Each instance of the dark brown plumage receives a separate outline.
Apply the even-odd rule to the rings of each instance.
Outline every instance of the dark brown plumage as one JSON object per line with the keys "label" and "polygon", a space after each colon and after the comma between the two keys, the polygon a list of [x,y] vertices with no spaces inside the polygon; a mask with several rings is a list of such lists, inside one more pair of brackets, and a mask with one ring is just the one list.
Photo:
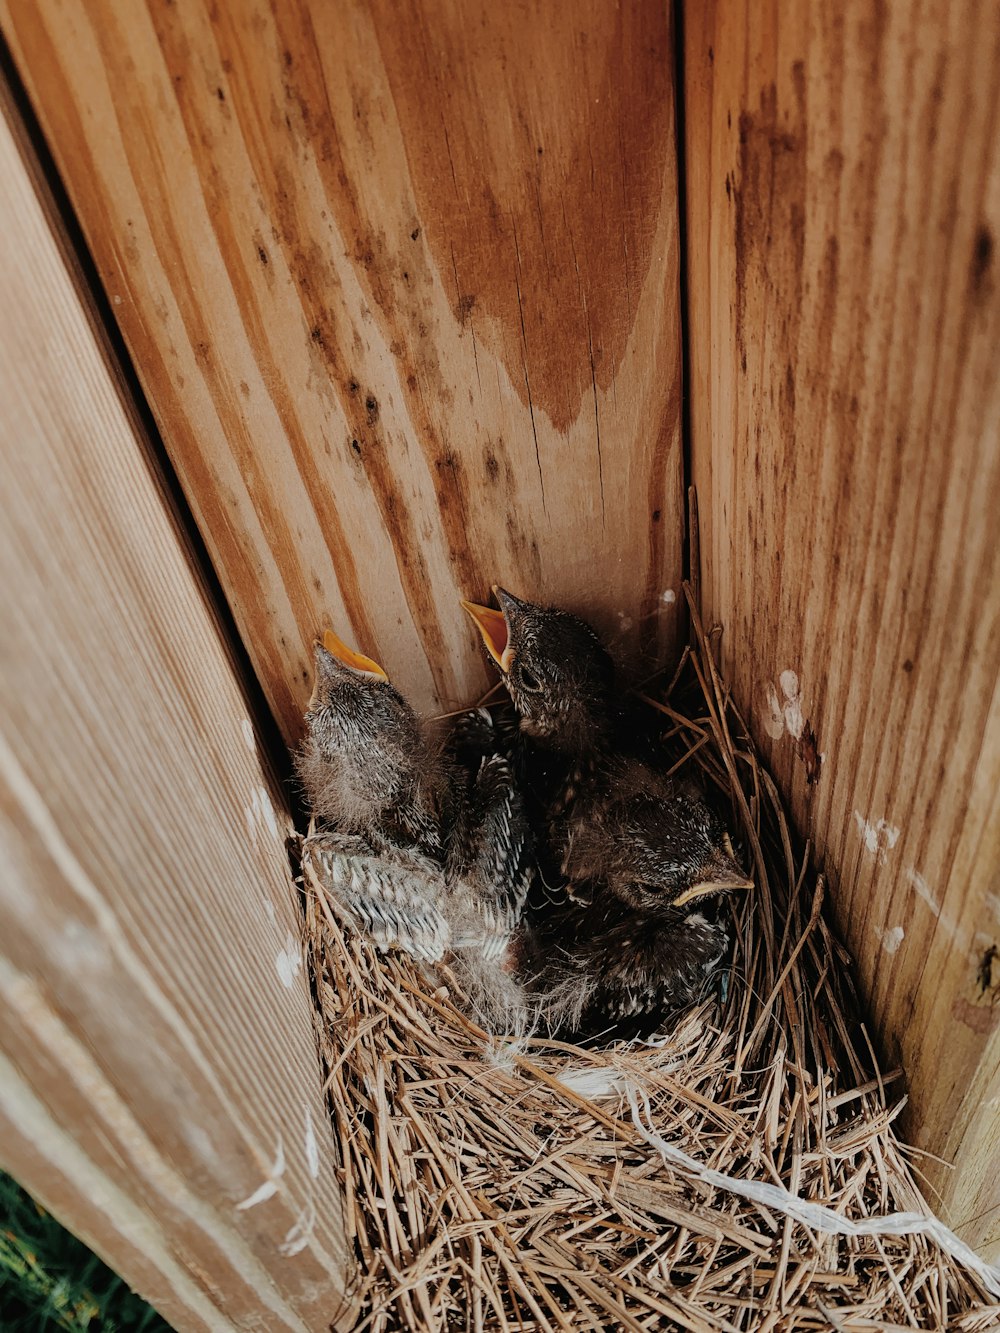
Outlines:
{"label": "dark brown plumage", "polygon": [[567,825],[562,868],[575,900],[555,909],[546,935],[559,951],[541,968],[550,1019],[555,1027],[593,1031],[630,1023],[635,1030],[660,1025],[671,1013],[709,994],[712,975],[726,954],[730,937],[717,900],[751,884],[736,863],[723,824],[692,788],[674,783],[637,760],[610,760],[600,766],[590,789],[577,804],[577,814]]}
{"label": "dark brown plumage", "polygon": [[627,1021],[648,1026],[701,997],[728,944],[728,932],[712,901],[751,884],[736,863],[723,825],[695,790],[672,781],[639,756],[641,748],[624,726],[610,656],[590,626],[569,613],[529,603],[497,588],[501,612],[467,603],[521,718],[525,768],[550,849],[549,877],[559,879],[538,924],[537,978],[553,1026],[564,1030],[605,1030]]}

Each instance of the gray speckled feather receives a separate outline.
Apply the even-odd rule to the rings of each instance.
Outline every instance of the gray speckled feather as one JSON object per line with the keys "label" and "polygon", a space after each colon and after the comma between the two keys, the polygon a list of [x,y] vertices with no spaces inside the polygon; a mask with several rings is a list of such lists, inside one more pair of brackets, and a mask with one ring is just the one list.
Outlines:
{"label": "gray speckled feather", "polygon": [[470,924],[475,923],[483,936],[482,948],[487,957],[500,957],[521,917],[530,878],[530,839],[520,797],[515,786],[509,760],[496,754],[483,758],[467,802],[463,806],[449,841],[446,875],[456,903],[464,901]]}
{"label": "gray speckled feather", "polygon": [[440,868],[416,851],[398,847],[376,852],[365,839],[328,831],[306,839],[302,855],[357,929],[367,933],[382,950],[397,946],[419,959],[430,962],[440,961],[451,946],[452,934],[447,915],[447,890]]}
{"label": "gray speckled feather", "polygon": [[722,962],[728,946],[728,931],[722,922],[712,921],[700,912],[679,912],[657,916],[628,907],[607,890],[599,890],[594,901],[565,924],[562,948],[554,947],[539,976],[545,1019],[554,1030],[599,1032],[629,1019],[647,1018],[651,1023],[709,994],[712,976]]}

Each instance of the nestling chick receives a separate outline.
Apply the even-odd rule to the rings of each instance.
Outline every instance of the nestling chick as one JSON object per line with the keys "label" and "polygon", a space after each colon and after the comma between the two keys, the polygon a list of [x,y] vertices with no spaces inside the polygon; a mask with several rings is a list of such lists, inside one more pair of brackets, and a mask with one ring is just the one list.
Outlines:
{"label": "nestling chick", "polygon": [[500,611],[465,601],[461,603],[477,625],[488,652],[500,668],[505,685],[520,716],[522,733],[566,755],[584,755],[611,743],[615,709],[615,674],[613,661],[593,629],[578,617],[556,608],[543,608],[522,600],[494,585]]}
{"label": "nestling chick", "polygon": [[571,807],[590,785],[602,757],[615,749],[614,665],[593,629],[575,616],[557,609],[536,607],[495,586],[494,591],[502,611],[465,601],[461,604],[475,622],[491,658],[498,666],[519,718],[520,737],[510,753],[538,835],[539,864],[544,882],[554,883],[560,872],[567,817]]}
{"label": "nestling chick", "polygon": [[604,883],[622,903],[645,914],[679,911],[699,899],[699,911],[706,899],[753,886],[736,863],[730,838],[720,817],[706,805],[692,784],[674,781],[636,760],[611,759],[603,772],[603,780],[590,805],[591,817],[572,823],[564,850],[563,872],[571,882]]}
{"label": "nestling chick", "polygon": [[296,763],[319,826],[303,851],[352,920],[384,949],[396,945],[424,961],[438,961],[450,953],[483,1019],[502,1019],[516,1000],[512,980],[500,974],[510,937],[519,920],[527,887],[528,831],[507,759],[484,752],[469,771],[457,762],[457,747],[439,745],[378,664],[328,634],[315,648],[316,683],[306,716],[307,734]]}
{"label": "nestling chick", "polygon": [[548,1010],[554,1027],[590,1029],[644,1016],[651,1021],[698,998],[708,974],[725,952],[729,932],[702,909],[706,901],[751,885],[736,863],[722,824],[693,790],[671,782],[636,756],[633,740],[623,729],[611,658],[590,626],[564,611],[536,606],[495,587],[502,611],[464,603],[501,671],[533,753],[526,763],[540,797],[540,813],[565,890],[554,895],[540,930],[544,949],[538,961],[538,986],[549,993]]}
{"label": "nestling chick", "polygon": [[729,945],[729,931],[713,900],[753,886],[735,862],[731,843],[721,821],[689,786],[678,785],[635,761],[611,768],[601,799],[591,803],[590,816],[572,823],[564,854],[563,869],[570,885],[585,885],[583,908],[556,907],[547,933],[556,951],[540,968],[540,985],[546,996],[546,1016],[553,1027],[588,1032],[605,1031],[633,1019],[635,1028],[658,1026],[670,1013],[702,998]]}
{"label": "nestling chick", "polygon": [[375,661],[348,648],[331,630],[314,646],[315,684],[306,715],[306,736],[295,760],[318,830],[306,841],[304,853],[357,928],[367,932],[382,949],[397,945],[424,961],[440,960],[451,943],[451,929],[445,913],[446,888],[443,869],[442,821],[449,792],[448,774],[441,759],[428,744],[416,714]]}
{"label": "nestling chick", "polygon": [[415,712],[374,660],[352,650],[330,631],[314,645],[315,675],[313,692],[305,716],[307,731],[295,764],[317,822],[369,839],[373,846],[410,846],[436,859],[442,856],[442,824],[448,820],[452,775],[439,749],[431,744]]}

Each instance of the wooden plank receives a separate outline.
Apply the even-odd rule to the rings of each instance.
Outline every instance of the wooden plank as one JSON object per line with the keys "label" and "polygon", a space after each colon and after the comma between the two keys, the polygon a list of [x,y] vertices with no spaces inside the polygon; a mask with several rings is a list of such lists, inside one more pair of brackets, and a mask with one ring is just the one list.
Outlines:
{"label": "wooden plank", "polygon": [[5,701],[0,758],[0,1162],[181,1330],[325,1328],[341,1306],[347,1257],[332,1130],[325,1108],[308,983],[301,964],[300,917],[283,840],[290,823],[258,749],[252,717],[220,630],[163,491],[156,464],[124,400],[89,310],[13,112],[5,99],[0,124],[0,206],[6,255],[0,276],[0,429],[6,505],[0,532],[0,576],[5,596],[2,665]]}
{"label": "wooden plank", "polygon": [[836,911],[856,956],[882,1040],[900,1047],[911,1087],[910,1133],[957,1169],[920,1161],[944,1197],[943,1214],[986,1253],[1000,1254],[1000,1179],[996,1171],[1000,1070],[1000,803],[1000,566],[998,562],[1000,289],[996,243],[1000,230],[1000,7],[975,1],[809,6],[786,0],[756,6],[721,1],[684,7],[685,134],[693,472],[700,499],[704,601],[709,615],[724,623],[725,667],[804,830],[833,874]]}
{"label": "wooden plank", "polygon": [[628,654],[660,652],[675,635],[682,530],[676,165],[669,7],[656,0],[627,5],[498,5],[479,0],[136,5],[128,0],[2,0],[3,26],[50,141],[159,424],[268,695],[288,735],[300,728],[313,635],[331,621],[382,661],[419,707],[457,707],[489,680],[458,594],[487,597],[492,581],[588,611]]}

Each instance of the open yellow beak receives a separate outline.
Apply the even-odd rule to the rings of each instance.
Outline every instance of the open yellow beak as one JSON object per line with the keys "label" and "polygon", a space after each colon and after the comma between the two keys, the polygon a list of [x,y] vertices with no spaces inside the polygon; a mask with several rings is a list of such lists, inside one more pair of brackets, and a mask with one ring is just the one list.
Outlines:
{"label": "open yellow beak", "polygon": [[504,615],[501,611],[463,600],[461,605],[474,621],[491,656],[505,674],[510,668],[513,657],[508,640],[508,626]]}
{"label": "open yellow beak", "polygon": [[322,642],[323,646],[332,656],[352,669],[377,679],[388,681],[388,675],[381,666],[372,659],[348,647],[333,631],[328,629],[324,634]]}

